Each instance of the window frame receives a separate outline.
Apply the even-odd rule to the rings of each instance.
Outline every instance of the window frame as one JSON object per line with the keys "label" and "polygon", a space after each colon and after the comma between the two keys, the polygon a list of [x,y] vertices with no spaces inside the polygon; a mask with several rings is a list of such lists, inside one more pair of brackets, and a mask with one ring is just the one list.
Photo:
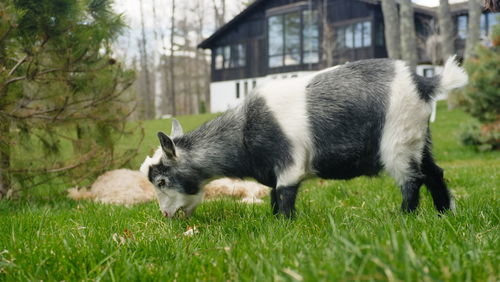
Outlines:
{"label": "window frame", "polygon": [[[321,53],[320,49],[321,43],[321,29],[318,11],[316,7],[301,3],[296,3],[298,4],[287,6],[286,8],[272,9],[266,11],[265,23],[266,27],[265,29],[267,64],[267,68],[272,69],[287,67],[294,67],[303,65],[318,64],[321,60]],[[287,53],[286,26],[286,21],[285,23],[286,16],[297,13],[299,18],[299,28],[298,35],[299,42],[298,47],[298,54],[299,56],[295,63],[291,63],[286,61],[288,55],[298,55],[295,53]],[[304,37],[304,31],[307,27],[305,25],[307,21],[305,18],[305,11],[309,11],[318,15],[313,21],[317,29],[317,49],[305,50]],[[271,25],[270,20],[272,18],[276,18],[280,19],[281,25],[280,32],[281,30],[281,45],[282,53],[277,52],[273,53],[270,52],[271,43],[270,36]],[[308,56],[312,56],[315,51],[317,54],[317,59],[313,62],[305,62],[306,52]],[[282,62],[276,63],[271,63],[272,58],[280,58]]]}

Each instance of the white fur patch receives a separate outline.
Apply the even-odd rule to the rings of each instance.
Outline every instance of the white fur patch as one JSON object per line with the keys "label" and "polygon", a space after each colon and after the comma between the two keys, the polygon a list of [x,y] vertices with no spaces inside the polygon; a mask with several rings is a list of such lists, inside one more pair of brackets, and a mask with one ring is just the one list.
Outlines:
{"label": "white fur patch", "polygon": [[403,61],[395,61],[395,76],[390,88],[389,103],[387,106],[386,119],[383,131],[380,148],[381,158],[385,168],[400,186],[411,177],[410,164],[413,161],[420,165],[423,149],[425,144],[428,122],[432,109],[431,104],[425,102],[420,98],[413,80],[409,69]]}
{"label": "white fur patch", "polygon": [[458,88],[465,86],[468,82],[468,76],[464,69],[458,66],[456,59],[455,61],[456,56],[451,56],[453,57],[448,58],[445,64],[443,72],[441,75],[442,76],[440,84],[441,91],[445,92],[445,93],[453,89]]}
{"label": "white fur patch", "polygon": [[203,200],[203,192],[193,195],[184,194],[172,189],[164,189],[162,190],[156,189],[157,196],[161,212],[169,217],[173,217],[180,208],[184,209],[186,216],[190,216],[194,210]]}
{"label": "white fur patch", "polygon": [[258,92],[265,100],[267,105],[280,126],[285,135],[291,141],[292,150],[293,164],[283,171],[278,172],[277,186],[287,186],[297,184],[308,172],[312,158],[313,149],[306,106],[306,86],[312,76],[307,76],[298,78],[273,82],[262,87]]}
{"label": "white fur patch", "polygon": [[148,177],[150,167],[153,165],[158,165],[161,161],[163,155],[163,151],[161,147],[161,145],[155,152],[152,157],[147,156],[143,163],[141,165],[139,170],[147,177]]}

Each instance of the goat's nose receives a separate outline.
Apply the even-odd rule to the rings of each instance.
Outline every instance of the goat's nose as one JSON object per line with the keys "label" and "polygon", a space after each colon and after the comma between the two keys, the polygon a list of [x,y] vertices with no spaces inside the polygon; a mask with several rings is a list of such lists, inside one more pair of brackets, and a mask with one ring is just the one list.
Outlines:
{"label": "goat's nose", "polygon": [[167,211],[162,211],[161,214],[162,212],[163,216],[168,217],[169,215]]}

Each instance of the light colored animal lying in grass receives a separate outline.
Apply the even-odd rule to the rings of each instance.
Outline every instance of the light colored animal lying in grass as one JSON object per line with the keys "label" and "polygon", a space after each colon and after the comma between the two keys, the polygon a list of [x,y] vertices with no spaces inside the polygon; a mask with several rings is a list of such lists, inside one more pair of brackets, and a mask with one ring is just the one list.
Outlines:
{"label": "light colored animal lying in grass", "polygon": [[[68,190],[68,197],[75,200],[86,199],[91,199],[97,202],[109,204],[117,204],[130,205],[154,200],[156,196],[154,187],[141,172],[127,169],[120,169],[107,172],[97,178],[90,188],[72,188]],[[204,189],[205,193],[204,195],[205,199],[214,199],[224,196],[228,196],[241,199],[241,202],[248,203],[262,203],[262,198],[269,194],[269,189],[265,186],[254,182],[227,178],[223,178],[209,182]]]}

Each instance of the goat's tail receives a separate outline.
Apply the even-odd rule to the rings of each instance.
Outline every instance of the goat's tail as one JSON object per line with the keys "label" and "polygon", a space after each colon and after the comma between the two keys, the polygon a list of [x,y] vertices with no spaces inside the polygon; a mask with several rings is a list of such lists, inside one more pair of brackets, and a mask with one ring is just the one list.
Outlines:
{"label": "goat's tail", "polygon": [[442,92],[446,93],[453,89],[458,88],[465,86],[468,82],[468,76],[464,69],[457,64],[456,59],[456,55],[455,55],[448,58],[444,66],[443,74],[441,74],[440,89]]}
{"label": "goat's tail", "polygon": [[67,196],[72,199],[74,200],[89,199],[95,198],[91,191],[87,188],[82,188],[74,187],[76,188],[71,188],[67,190],[68,194]]}

